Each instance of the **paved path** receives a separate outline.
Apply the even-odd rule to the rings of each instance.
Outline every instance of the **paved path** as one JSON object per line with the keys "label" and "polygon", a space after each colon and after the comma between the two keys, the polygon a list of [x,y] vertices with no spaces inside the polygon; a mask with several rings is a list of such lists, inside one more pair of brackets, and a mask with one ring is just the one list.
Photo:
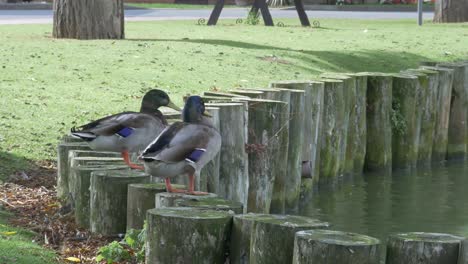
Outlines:
{"label": "paved path", "polygon": [[[211,12],[209,9],[191,10],[181,9],[142,9],[138,10],[125,10],[126,21],[140,21],[163,20],[196,20],[200,18],[208,18]],[[366,19],[415,19],[416,21],[417,16],[416,12],[369,12],[347,11],[307,11],[310,20],[324,18],[343,18]],[[52,10],[0,10],[0,24],[45,24],[52,23]],[[245,18],[249,9],[243,8],[228,8],[223,10],[220,18]],[[271,12],[274,20],[282,18],[294,18],[298,16],[295,10],[287,10],[273,9]],[[424,15],[424,19],[432,19],[433,13],[427,11]]]}

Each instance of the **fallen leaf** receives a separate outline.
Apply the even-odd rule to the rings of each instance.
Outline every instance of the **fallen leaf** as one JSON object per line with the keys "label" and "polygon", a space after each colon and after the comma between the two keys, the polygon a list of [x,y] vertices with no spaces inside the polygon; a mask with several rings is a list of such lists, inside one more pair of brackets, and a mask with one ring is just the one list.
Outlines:
{"label": "fallen leaf", "polygon": [[1,234],[7,236],[9,236],[17,234],[17,232],[15,231],[10,231],[8,232],[4,232],[0,233]]}
{"label": "fallen leaf", "polygon": [[64,259],[67,259],[65,260],[76,263],[80,263],[82,261],[78,258],[74,257],[68,257]]}

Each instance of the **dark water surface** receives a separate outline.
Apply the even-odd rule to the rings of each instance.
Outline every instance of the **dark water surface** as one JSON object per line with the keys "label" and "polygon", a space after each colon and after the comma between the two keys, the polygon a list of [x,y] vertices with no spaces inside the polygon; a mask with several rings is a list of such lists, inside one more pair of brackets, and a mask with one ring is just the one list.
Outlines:
{"label": "dark water surface", "polygon": [[359,233],[379,238],[384,245],[389,234],[399,232],[432,232],[456,234],[468,237],[468,161],[442,165],[437,167],[421,169],[411,171],[397,171],[390,175],[375,174],[359,176],[355,176],[340,183],[333,187],[322,188],[303,201],[300,207],[300,214],[332,223],[331,229]]}

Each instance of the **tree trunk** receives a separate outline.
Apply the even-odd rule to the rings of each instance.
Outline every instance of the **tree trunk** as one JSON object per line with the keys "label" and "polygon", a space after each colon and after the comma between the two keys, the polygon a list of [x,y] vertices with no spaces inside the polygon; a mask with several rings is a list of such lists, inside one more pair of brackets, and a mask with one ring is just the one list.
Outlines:
{"label": "tree trunk", "polygon": [[54,13],[53,26],[53,37],[58,38],[91,39],[124,39],[124,9],[123,0],[82,0],[78,1],[74,0],[55,0],[53,4]]}
{"label": "tree trunk", "polygon": [[127,207],[127,231],[131,229],[142,229],[146,218],[146,214],[147,210],[155,208],[155,197],[157,193],[161,193],[166,191],[166,187],[164,183],[140,183],[136,184],[128,184]]}
{"label": "tree trunk", "polygon": [[434,10],[434,17],[433,21],[437,23],[463,22],[468,22],[468,2],[465,0],[436,0]]}
{"label": "tree trunk", "polygon": [[75,142],[71,143],[62,143],[58,145],[57,150],[57,197],[62,198],[68,199],[69,191],[69,184],[68,182],[70,165],[68,160],[69,156],[69,152],[72,150],[90,150],[88,144],[84,142]]}
{"label": "tree trunk", "polygon": [[367,75],[363,74],[353,74],[356,80],[356,94],[354,114],[355,114],[354,118],[350,120],[351,127],[349,131],[355,136],[348,140],[348,146],[352,147],[353,153],[353,159],[354,163],[353,167],[354,173],[361,174],[363,171],[365,161],[366,147],[367,133],[366,104],[367,82]]}
{"label": "tree trunk", "polygon": [[464,238],[447,234],[427,233],[406,233],[389,236],[387,245],[386,264],[393,264],[420,263],[431,264],[457,264],[459,252],[459,248]]}
{"label": "tree trunk", "polygon": [[[216,156],[208,163],[204,167],[200,173],[200,177],[197,177],[199,184],[198,190],[208,192],[214,193],[218,193],[219,189],[219,184],[220,162],[220,153],[218,152]],[[219,113],[220,109],[215,107],[206,107],[206,110],[212,115],[211,119],[215,128],[220,132],[220,118]]]}
{"label": "tree trunk", "polygon": [[[209,193],[206,195],[202,195],[198,196],[181,193],[176,193],[160,192],[162,193],[157,193],[155,197],[154,196],[155,206],[156,209],[160,208],[177,207],[177,203],[181,201],[188,200],[201,201],[206,199],[217,198],[218,196],[219,195],[213,193]],[[185,186],[177,185],[173,185],[175,189],[176,188],[180,189],[185,188]]]}
{"label": "tree trunk", "polygon": [[293,264],[322,263],[359,264],[378,264],[380,260],[378,247],[380,243],[379,239],[363,235],[338,231],[324,230],[309,230],[305,231],[300,231],[296,233],[294,244],[294,251]]}

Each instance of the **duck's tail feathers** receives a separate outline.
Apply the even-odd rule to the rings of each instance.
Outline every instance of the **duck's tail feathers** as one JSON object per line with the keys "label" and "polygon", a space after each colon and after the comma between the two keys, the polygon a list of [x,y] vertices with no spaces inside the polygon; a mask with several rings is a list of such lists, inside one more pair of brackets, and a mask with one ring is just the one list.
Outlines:
{"label": "duck's tail feathers", "polygon": [[75,127],[74,129],[73,127],[71,130],[71,135],[74,137],[82,139],[86,141],[90,141],[94,140],[97,136],[94,134],[90,132],[84,132],[76,131]]}

